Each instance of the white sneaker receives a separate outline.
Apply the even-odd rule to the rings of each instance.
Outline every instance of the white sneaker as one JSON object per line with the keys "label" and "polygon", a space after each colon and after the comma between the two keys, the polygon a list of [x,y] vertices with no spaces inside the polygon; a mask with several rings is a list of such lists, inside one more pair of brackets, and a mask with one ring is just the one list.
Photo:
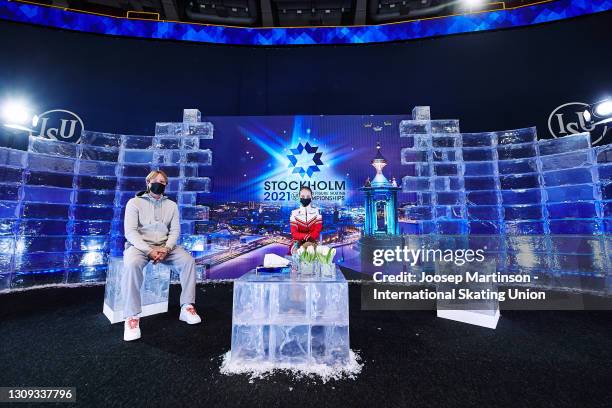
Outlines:
{"label": "white sneaker", "polygon": [[125,318],[124,327],[124,341],[131,341],[139,339],[141,336],[141,331],[139,325],[139,318],[135,317],[131,317],[126,319]]}
{"label": "white sneaker", "polygon": [[190,304],[185,304],[181,309],[179,320],[183,321],[189,324],[197,324],[201,322],[201,318],[200,317],[196,312],[194,306]]}

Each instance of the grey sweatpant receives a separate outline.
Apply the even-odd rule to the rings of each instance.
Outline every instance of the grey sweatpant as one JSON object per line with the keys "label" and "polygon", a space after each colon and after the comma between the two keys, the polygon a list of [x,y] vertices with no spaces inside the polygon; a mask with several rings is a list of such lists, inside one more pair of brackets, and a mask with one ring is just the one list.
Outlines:
{"label": "grey sweatpant", "polygon": [[[123,258],[124,267],[121,286],[123,294],[124,306],[123,312],[124,318],[130,317],[136,315],[142,311],[141,298],[140,290],[143,282],[143,269],[150,260],[146,254],[133,246],[131,246],[124,251]],[[196,275],[195,262],[192,256],[180,246],[176,246],[161,263],[171,266],[179,272],[181,287],[180,304],[191,303],[195,302]]]}

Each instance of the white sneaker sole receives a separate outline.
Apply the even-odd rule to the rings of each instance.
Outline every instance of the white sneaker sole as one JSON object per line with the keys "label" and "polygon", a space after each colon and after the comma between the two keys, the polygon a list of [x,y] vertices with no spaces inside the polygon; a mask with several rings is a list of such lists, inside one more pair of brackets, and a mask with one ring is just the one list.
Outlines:
{"label": "white sneaker sole", "polygon": [[201,318],[200,320],[195,322],[191,322],[186,319],[182,317],[179,317],[179,320],[191,325],[197,324],[201,323]]}
{"label": "white sneaker sole", "polygon": [[132,341],[137,340],[141,338],[141,335],[137,335],[139,336],[136,336],[132,338],[124,336],[124,341]]}
{"label": "white sneaker sole", "polygon": [[126,333],[124,330],[124,341],[132,341],[137,340],[141,338],[141,333],[140,329],[134,333]]}

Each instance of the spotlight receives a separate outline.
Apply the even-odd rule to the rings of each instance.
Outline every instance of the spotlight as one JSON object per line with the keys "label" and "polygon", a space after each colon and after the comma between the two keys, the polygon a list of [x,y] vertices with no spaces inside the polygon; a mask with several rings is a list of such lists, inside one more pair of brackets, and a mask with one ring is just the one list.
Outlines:
{"label": "spotlight", "polygon": [[595,114],[600,117],[608,116],[612,115],[612,100],[608,99],[597,104],[595,108]]}
{"label": "spotlight", "polygon": [[15,125],[22,125],[26,124],[30,122],[32,118],[31,112],[27,105],[23,101],[15,100],[8,100],[2,107],[2,118],[6,124]]}
{"label": "spotlight", "polygon": [[586,122],[593,125],[597,125],[605,123],[612,122],[612,99],[608,98],[599,102],[588,105],[583,113],[583,116]]}
{"label": "spotlight", "polygon": [[463,0],[463,2],[465,6],[463,6],[469,10],[471,10],[476,9],[482,6],[484,2],[484,0]]}

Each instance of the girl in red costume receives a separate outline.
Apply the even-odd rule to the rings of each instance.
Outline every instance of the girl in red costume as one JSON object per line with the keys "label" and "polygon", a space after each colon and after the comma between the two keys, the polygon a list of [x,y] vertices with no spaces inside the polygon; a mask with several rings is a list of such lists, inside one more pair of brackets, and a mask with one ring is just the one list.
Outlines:
{"label": "girl in red costume", "polygon": [[312,190],[308,187],[304,186],[299,190],[301,206],[291,212],[290,220],[291,234],[294,241],[290,250],[291,254],[301,246],[307,243],[314,244],[318,241],[320,233],[322,229],[322,217],[318,209],[311,205],[312,197]]}

